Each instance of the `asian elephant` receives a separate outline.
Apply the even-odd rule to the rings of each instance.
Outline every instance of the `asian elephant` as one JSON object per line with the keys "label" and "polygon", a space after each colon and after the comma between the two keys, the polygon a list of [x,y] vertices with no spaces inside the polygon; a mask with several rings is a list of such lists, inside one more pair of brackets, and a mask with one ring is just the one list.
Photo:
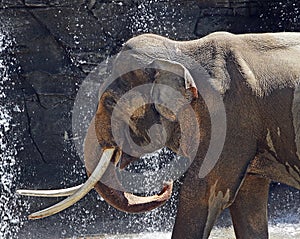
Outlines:
{"label": "asian elephant", "polygon": [[[190,165],[182,178],[179,196],[178,210],[172,235],[172,239],[203,239],[208,238],[217,217],[226,208],[230,209],[236,237],[244,239],[268,239],[267,202],[270,181],[276,181],[300,189],[300,33],[273,33],[236,35],[224,32],[217,32],[197,40],[189,41],[175,41],[153,34],[144,34],[133,38],[125,43],[121,52],[114,61],[112,72],[112,80],[103,87],[96,113],[91,123],[86,137],[84,154],[87,171],[90,177],[86,183],[75,188],[55,191],[42,191],[18,190],[20,194],[40,196],[72,195],[60,203],[48,209],[32,214],[30,218],[39,218],[53,214],[73,204],[93,188],[110,204],[118,209],[128,212],[141,212],[153,209],[165,203],[172,194],[172,182],[166,183],[161,192],[152,196],[139,196],[123,191],[115,172],[118,167],[124,168],[134,160],[139,160],[140,153],[129,154],[122,149],[128,148],[133,152],[132,143],[144,148],[146,153],[165,146],[177,154],[190,159]],[[124,94],[132,89],[146,85],[146,91],[130,95],[122,104],[118,104]],[[122,129],[129,128],[129,132],[120,130],[116,137],[112,128]],[[212,142],[219,146],[207,155]],[[164,102],[168,102],[174,108],[170,110]],[[180,94],[182,98],[173,95],[172,90]],[[221,122],[215,126],[213,117]],[[112,117],[120,119],[113,124]]]}

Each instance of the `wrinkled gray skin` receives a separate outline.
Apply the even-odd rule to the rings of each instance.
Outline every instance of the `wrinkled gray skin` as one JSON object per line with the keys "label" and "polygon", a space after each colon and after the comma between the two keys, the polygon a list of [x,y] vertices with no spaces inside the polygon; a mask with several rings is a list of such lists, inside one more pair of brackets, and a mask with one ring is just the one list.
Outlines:
{"label": "wrinkled gray skin", "polygon": [[[112,84],[100,100],[98,110],[95,117],[97,140],[103,148],[115,146],[111,131],[109,119],[116,101],[131,87],[147,83],[168,85],[181,92],[187,99],[196,114],[196,119],[200,124],[200,135],[193,135],[193,128],[190,135],[201,140],[194,160],[184,176],[180,191],[178,209],[175,225],[173,230],[172,239],[203,239],[208,238],[217,216],[229,206],[237,239],[268,239],[267,216],[267,205],[269,185],[272,180],[300,189],[300,95],[298,87],[300,80],[300,33],[257,34],[237,35],[222,32],[212,34],[198,40],[182,42],[176,42],[160,36],[150,34],[142,35],[131,39],[124,45],[123,52],[130,49],[133,53],[126,60],[119,56],[114,63],[113,74],[118,75],[119,70],[137,65],[144,69],[157,59],[162,59],[179,63],[189,70],[195,82],[205,85],[209,83],[222,98],[226,112],[226,136],[224,145],[215,167],[203,178],[199,177],[199,172],[210,142],[211,122],[208,107],[214,107],[213,102],[205,102],[201,96],[197,96],[185,84],[183,78],[162,70],[143,70],[135,71],[119,79],[122,84]],[[148,137],[146,132],[152,124],[159,122],[165,126],[167,141],[164,145],[180,155],[190,150],[188,142],[179,146],[180,131],[175,121],[182,119],[185,123],[184,127],[189,128],[189,121],[183,109],[179,111],[178,118],[157,105],[137,111],[133,121],[140,134],[133,132],[133,137],[143,145]],[[187,62],[182,59],[183,54],[188,56],[203,68],[212,80],[205,82],[207,78],[194,75]],[[121,160],[125,166],[134,159]],[[218,112],[218,107],[212,110]]]}

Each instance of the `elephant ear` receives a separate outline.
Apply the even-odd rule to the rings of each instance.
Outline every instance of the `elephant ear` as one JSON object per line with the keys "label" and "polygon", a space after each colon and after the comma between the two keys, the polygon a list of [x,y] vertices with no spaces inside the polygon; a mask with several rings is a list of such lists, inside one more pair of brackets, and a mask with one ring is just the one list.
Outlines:
{"label": "elephant ear", "polygon": [[190,104],[193,100],[198,98],[198,90],[191,74],[187,68],[180,63],[172,61],[159,59],[154,61],[150,64],[150,68],[154,69],[154,77],[153,86],[151,94],[156,110],[164,117],[171,121],[175,121],[177,119],[177,115],[180,109],[185,105]]}

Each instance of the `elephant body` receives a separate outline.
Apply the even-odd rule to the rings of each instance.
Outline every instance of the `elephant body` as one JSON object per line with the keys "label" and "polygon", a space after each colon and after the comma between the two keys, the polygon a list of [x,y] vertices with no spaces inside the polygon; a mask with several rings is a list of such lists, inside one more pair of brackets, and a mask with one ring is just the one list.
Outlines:
{"label": "elephant body", "polygon": [[[172,236],[173,239],[189,239],[208,238],[210,232],[217,217],[222,210],[229,207],[232,217],[235,231],[237,238],[254,238],[259,239],[268,238],[267,219],[267,203],[270,180],[281,182],[300,189],[300,94],[299,90],[300,74],[300,33],[251,34],[235,35],[223,32],[212,34],[198,40],[182,42],[177,42],[152,34],[141,35],[130,40],[125,44],[124,49],[134,51],[134,58],[146,65],[156,58],[170,60],[185,65],[185,61],[180,63],[182,54],[189,56],[205,70],[211,79],[210,83],[222,97],[225,106],[227,121],[226,136],[224,146],[218,161],[209,174],[202,178],[198,176],[210,139],[210,124],[209,115],[205,106],[211,104],[200,99],[190,102],[202,125],[200,131],[201,138],[196,157],[184,176],[180,192],[177,216]],[[166,146],[178,153],[174,127],[169,126],[170,130],[166,133],[171,136]],[[197,75],[193,75],[194,81],[198,80],[201,88],[201,79],[197,79]],[[117,60],[115,64],[116,70],[121,63]],[[167,121],[163,116],[162,122]],[[165,123],[167,130],[169,123]],[[171,86],[175,83],[169,82]]]}

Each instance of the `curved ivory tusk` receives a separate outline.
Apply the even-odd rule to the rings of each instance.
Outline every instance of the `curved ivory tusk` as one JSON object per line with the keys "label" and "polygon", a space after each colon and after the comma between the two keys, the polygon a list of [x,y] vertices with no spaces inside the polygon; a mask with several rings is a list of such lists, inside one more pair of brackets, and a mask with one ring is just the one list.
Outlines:
{"label": "curved ivory tusk", "polygon": [[111,159],[115,150],[116,149],[106,149],[103,153],[101,158],[98,163],[97,167],[95,169],[92,174],[80,189],[70,196],[64,200],[50,207],[45,209],[29,215],[29,219],[37,219],[46,217],[57,213],[69,207],[78,201],[86,195],[97,183],[101,178],[105,172],[109,165]]}
{"label": "curved ivory tusk", "polygon": [[60,197],[69,196],[73,194],[83,186],[83,184],[80,185],[64,189],[48,190],[22,190],[24,189],[16,190],[16,192],[20,195],[26,196],[43,197]]}

